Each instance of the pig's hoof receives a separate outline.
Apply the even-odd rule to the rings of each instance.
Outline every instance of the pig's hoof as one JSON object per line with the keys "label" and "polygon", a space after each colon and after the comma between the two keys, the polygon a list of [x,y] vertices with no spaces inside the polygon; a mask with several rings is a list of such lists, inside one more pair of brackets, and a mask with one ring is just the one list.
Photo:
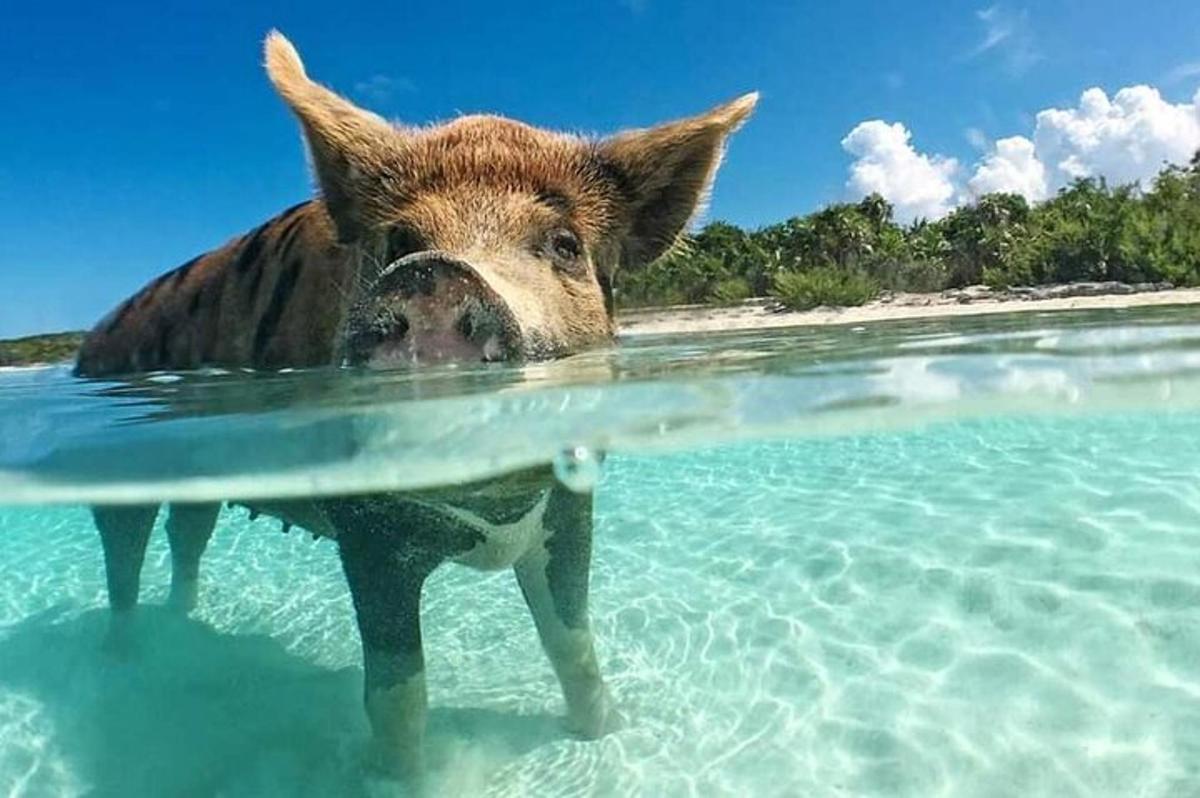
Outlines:
{"label": "pig's hoof", "polygon": [[172,583],[166,606],[173,612],[181,616],[187,616],[196,608],[198,601],[198,584],[195,580],[181,583]]}
{"label": "pig's hoof", "polygon": [[132,619],[125,619],[119,620],[114,619],[110,624],[101,644],[101,651],[108,658],[116,662],[128,662],[137,658],[139,646]]}
{"label": "pig's hoof", "polygon": [[426,794],[425,774],[422,759],[417,755],[399,756],[393,747],[381,745],[375,740],[368,748],[364,756],[365,784],[368,794],[373,798],[420,798]]}
{"label": "pig's hoof", "polygon": [[569,714],[564,723],[566,729],[571,735],[583,740],[594,740],[624,728],[626,723],[622,714],[613,707],[611,703],[607,702],[587,713]]}
{"label": "pig's hoof", "polygon": [[365,794],[370,798],[423,798],[428,794],[421,783],[369,772],[364,778],[363,785]]}

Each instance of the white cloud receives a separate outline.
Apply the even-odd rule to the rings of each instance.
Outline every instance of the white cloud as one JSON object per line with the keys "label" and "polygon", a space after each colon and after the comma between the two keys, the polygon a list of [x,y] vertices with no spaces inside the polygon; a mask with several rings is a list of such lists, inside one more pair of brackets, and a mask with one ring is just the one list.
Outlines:
{"label": "white cloud", "polygon": [[[1031,201],[1041,200],[1080,177],[1103,177],[1113,184],[1139,183],[1145,187],[1166,163],[1186,163],[1200,147],[1200,90],[1190,102],[1170,103],[1156,89],[1145,85],[1123,88],[1111,97],[1097,87],[1083,92],[1076,107],[1039,111],[1031,136],[1013,136],[996,141],[975,165],[964,185],[959,179],[957,162],[953,158],[920,152],[911,145],[911,135],[903,124],[874,120],[860,123],[841,143],[854,157],[847,186],[858,195],[878,192],[895,205],[898,220],[907,221],[920,216],[938,218],[957,205],[985,193],[999,191],[1020,193]],[[977,145],[981,134],[968,128],[968,139]]]}
{"label": "white cloud", "polygon": [[1194,61],[1179,64],[1167,72],[1162,81],[1169,84],[1181,82],[1191,78],[1200,77],[1200,61]]}
{"label": "white cloud", "polygon": [[1079,177],[1104,177],[1116,184],[1150,179],[1167,163],[1185,163],[1200,146],[1200,90],[1190,103],[1172,104],[1164,100],[1156,88],[1140,85],[1119,90],[1111,99],[1100,88],[1092,88],[1082,93],[1077,107],[1068,109],[1047,109],[1038,113],[1033,140],[1037,156],[1046,166],[1051,186],[1057,188]]}
{"label": "white cloud", "polygon": [[986,151],[990,146],[989,140],[985,133],[979,127],[967,127],[964,132],[966,138],[973,148],[980,151]]}
{"label": "white cloud", "polygon": [[968,191],[972,198],[995,192],[1019,193],[1032,202],[1048,197],[1046,171],[1041,161],[1036,157],[1034,143],[1022,135],[996,140],[994,149],[977,165],[974,175],[968,180]]}
{"label": "white cloud", "polygon": [[850,168],[849,189],[862,195],[877,192],[893,204],[897,219],[906,222],[918,217],[937,218],[948,212],[955,193],[954,178],[959,166],[955,159],[921,154],[912,147],[909,131],[900,123],[889,124],[881,120],[870,120],[858,124],[841,142],[844,149],[857,158]]}
{"label": "white cloud", "polygon": [[1025,73],[1043,57],[1037,49],[1027,9],[1015,12],[998,3],[975,13],[984,28],[983,38],[967,53],[967,58],[976,58],[988,54],[994,54],[1012,75],[1019,76]]}
{"label": "white cloud", "polygon": [[985,25],[985,32],[984,37],[971,53],[972,56],[979,55],[998,46],[1012,37],[1015,26],[1012,18],[1001,6],[995,5],[977,12],[976,16]]}
{"label": "white cloud", "polygon": [[353,94],[364,101],[385,104],[399,94],[408,94],[416,91],[416,86],[411,79],[404,77],[395,77],[382,74],[375,74],[367,79],[358,81],[353,85]]}

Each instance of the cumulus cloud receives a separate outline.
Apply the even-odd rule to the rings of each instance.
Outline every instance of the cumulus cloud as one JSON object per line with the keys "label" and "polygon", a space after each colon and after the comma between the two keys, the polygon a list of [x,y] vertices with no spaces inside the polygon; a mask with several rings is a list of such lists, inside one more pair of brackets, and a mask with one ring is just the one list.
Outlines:
{"label": "cumulus cloud", "polygon": [[1094,87],[1082,93],[1078,107],[1067,109],[1048,109],[1038,113],[1034,138],[1037,157],[1046,165],[1052,187],[1057,188],[1077,178],[1102,176],[1115,183],[1140,182],[1153,177],[1165,163],[1185,163],[1200,146],[1200,90],[1189,103],[1172,104],[1164,100],[1156,88],[1141,85],[1121,89],[1110,99],[1103,90]]}
{"label": "cumulus cloud", "polygon": [[1022,135],[996,140],[994,148],[977,166],[974,174],[968,181],[968,192],[973,198],[989,193],[1000,192],[1021,194],[1032,202],[1048,197],[1048,187],[1045,167],[1036,155],[1034,143]]}
{"label": "cumulus cloud", "polygon": [[[1142,85],[1120,89],[1111,98],[1099,87],[1086,90],[1075,107],[1047,109],[1037,113],[1032,136],[1010,136],[990,144],[963,184],[959,182],[958,165],[953,158],[920,152],[911,144],[911,135],[903,124],[873,120],[859,124],[841,143],[857,159],[851,164],[848,187],[857,194],[878,192],[895,205],[898,219],[905,221],[921,216],[937,219],[955,206],[985,193],[1001,191],[1019,193],[1031,201],[1044,199],[1077,178],[1102,177],[1114,184],[1139,183],[1146,187],[1166,163],[1186,163],[1200,147],[1200,90],[1189,102],[1170,103],[1153,87]],[[969,130],[968,137],[977,145],[979,136]]]}
{"label": "cumulus cloud", "polygon": [[955,159],[922,154],[911,145],[911,133],[900,123],[889,124],[881,120],[871,120],[858,124],[841,142],[844,149],[856,158],[850,169],[848,188],[859,194],[879,193],[894,205],[897,219],[907,221],[920,217],[935,218],[945,215],[950,209],[955,193],[954,178],[959,166]]}

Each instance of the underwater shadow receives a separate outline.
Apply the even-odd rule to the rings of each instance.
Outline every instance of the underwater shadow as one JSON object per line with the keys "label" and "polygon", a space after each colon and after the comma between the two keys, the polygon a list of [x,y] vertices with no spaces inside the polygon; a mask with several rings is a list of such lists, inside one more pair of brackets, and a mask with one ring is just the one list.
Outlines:
{"label": "underwater shadow", "polygon": [[[94,610],[77,615],[65,607],[53,608],[0,631],[0,693],[18,693],[40,703],[51,730],[46,750],[94,796],[156,796],[365,795],[360,761],[368,730],[361,704],[361,668],[326,669],[295,655],[267,635],[225,635],[200,622],[180,618],[161,608],[149,606],[139,609],[139,649],[133,659],[118,663],[100,651],[108,611]],[[557,718],[549,715],[517,715],[486,709],[433,707],[430,712],[428,738],[431,775],[455,769],[465,757],[476,769],[496,770],[520,756],[565,736]]]}

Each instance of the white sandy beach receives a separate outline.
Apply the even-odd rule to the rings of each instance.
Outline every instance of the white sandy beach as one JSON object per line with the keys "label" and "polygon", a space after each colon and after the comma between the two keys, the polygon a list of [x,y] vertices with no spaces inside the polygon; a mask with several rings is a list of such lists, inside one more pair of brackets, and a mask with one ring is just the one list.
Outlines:
{"label": "white sandy beach", "polygon": [[773,311],[771,302],[760,299],[729,307],[683,306],[630,310],[619,313],[618,323],[621,335],[662,334],[868,323],[881,321],[1018,312],[1042,312],[1068,310],[1114,309],[1159,306],[1200,304],[1200,288],[1152,291],[1141,293],[1035,299],[980,297],[965,301],[959,296],[939,294],[894,294],[859,307],[841,308],[818,308],[807,311]]}
{"label": "white sandy beach", "polygon": [[[1200,288],[1147,291],[1143,292],[1045,298],[1020,298],[973,293],[978,288],[934,294],[890,294],[860,307],[837,308],[823,307],[807,311],[780,311],[770,299],[754,299],[732,306],[687,305],[618,311],[619,334],[626,336],[764,329],[798,326],[853,325],[887,321],[1018,312],[1045,312],[1070,310],[1117,309],[1159,306],[1200,305]],[[0,372],[45,368],[55,365],[40,363],[16,366],[0,366]]]}

